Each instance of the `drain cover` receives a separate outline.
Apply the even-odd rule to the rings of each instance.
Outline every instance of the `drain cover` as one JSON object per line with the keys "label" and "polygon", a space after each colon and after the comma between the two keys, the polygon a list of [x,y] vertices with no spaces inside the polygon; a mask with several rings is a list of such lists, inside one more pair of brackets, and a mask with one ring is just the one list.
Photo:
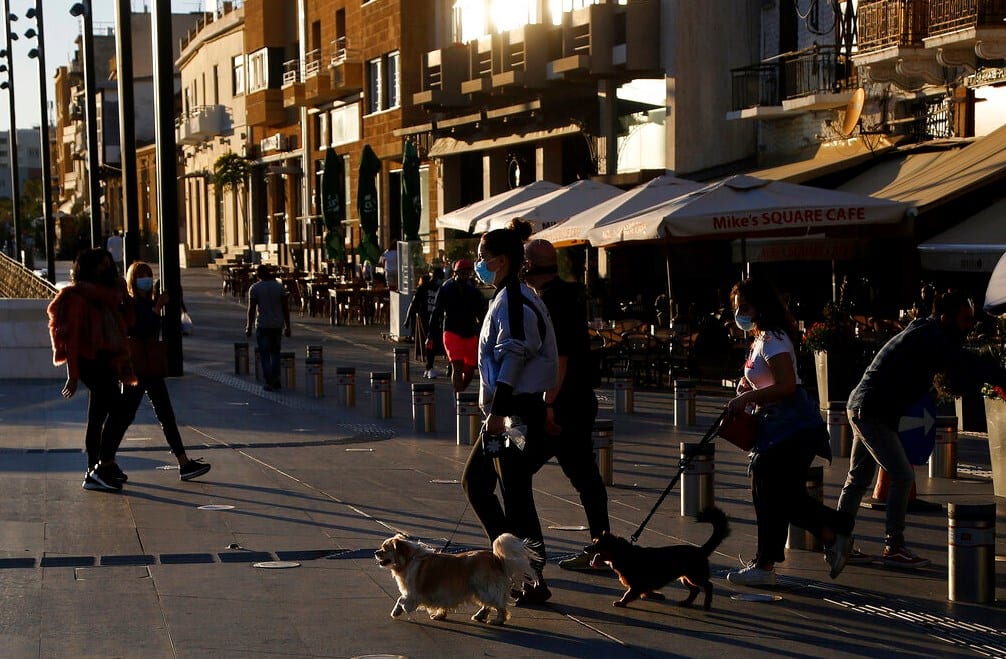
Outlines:
{"label": "drain cover", "polygon": [[779,595],[765,593],[739,594],[731,595],[732,600],[755,602],[770,602],[781,601],[783,598]]}
{"label": "drain cover", "polygon": [[253,563],[253,567],[268,569],[284,569],[300,567],[301,563],[293,561],[265,561],[261,562]]}
{"label": "drain cover", "polygon": [[207,505],[203,505],[198,507],[199,510],[216,511],[231,510],[235,508],[233,505],[217,504],[209,504]]}

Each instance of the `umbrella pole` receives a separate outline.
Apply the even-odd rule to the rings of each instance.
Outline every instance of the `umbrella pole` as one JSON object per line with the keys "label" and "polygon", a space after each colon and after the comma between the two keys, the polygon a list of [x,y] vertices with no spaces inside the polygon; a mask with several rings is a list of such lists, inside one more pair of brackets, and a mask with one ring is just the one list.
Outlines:
{"label": "umbrella pole", "polygon": [[833,258],[831,261],[831,280],[832,298],[832,302],[837,302],[837,284],[836,263]]}
{"label": "umbrella pole", "polygon": [[665,254],[666,277],[667,285],[667,294],[669,306],[670,319],[674,317],[674,304],[672,290],[672,266],[671,262],[670,247],[668,247]]}

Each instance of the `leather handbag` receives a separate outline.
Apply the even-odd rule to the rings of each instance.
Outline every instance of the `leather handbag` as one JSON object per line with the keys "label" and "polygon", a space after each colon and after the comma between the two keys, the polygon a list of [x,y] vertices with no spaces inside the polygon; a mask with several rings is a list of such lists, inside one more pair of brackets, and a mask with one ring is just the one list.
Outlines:
{"label": "leather handbag", "polygon": [[150,379],[163,378],[167,376],[167,357],[165,344],[157,339],[141,339],[133,337],[128,338],[131,361],[136,376],[142,379]]}
{"label": "leather handbag", "polygon": [[756,441],[758,430],[758,419],[755,415],[743,411],[728,415],[725,414],[716,434],[744,451],[751,451]]}

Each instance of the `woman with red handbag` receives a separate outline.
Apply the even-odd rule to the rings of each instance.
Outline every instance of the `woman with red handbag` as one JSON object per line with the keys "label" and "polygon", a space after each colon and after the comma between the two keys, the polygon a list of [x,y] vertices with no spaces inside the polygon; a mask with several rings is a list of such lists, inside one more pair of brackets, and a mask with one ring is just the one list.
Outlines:
{"label": "woman with red handbag", "polygon": [[836,578],[843,569],[853,544],[851,535],[854,523],[852,516],[827,507],[810,495],[806,488],[807,471],[815,456],[821,454],[829,458],[826,429],[817,407],[802,387],[797,371],[795,350],[796,324],[771,282],[750,277],[734,286],[731,297],[737,327],[753,336],[737,396],[728,403],[727,416],[754,408],[758,426],[750,468],[752,491],[758,525],[758,548],[754,559],[747,567],[728,573],[727,580],[734,584],[757,586],[774,585],[776,576],[774,565],[785,560],[785,545],[790,523],[811,532],[825,543],[831,578]]}

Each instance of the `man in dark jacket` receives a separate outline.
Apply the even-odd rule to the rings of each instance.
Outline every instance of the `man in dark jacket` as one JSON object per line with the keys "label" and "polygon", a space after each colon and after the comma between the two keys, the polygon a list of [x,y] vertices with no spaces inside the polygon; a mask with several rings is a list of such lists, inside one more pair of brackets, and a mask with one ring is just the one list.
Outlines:
{"label": "man in dark jacket", "polygon": [[[554,246],[546,240],[535,239],[528,242],[525,248],[525,282],[537,292],[548,309],[555,332],[559,365],[558,383],[545,393],[546,413],[546,431],[550,438],[538,468],[554,456],[580,497],[587,519],[591,538],[596,539],[609,530],[606,489],[593,454],[592,430],[598,407],[594,386],[597,373],[590,351],[586,301],[582,287],[564,280],[558,276],[556,252]],[[590,570],[590,556],[583,554],[560,562],[560,567],[575,570]]]}

